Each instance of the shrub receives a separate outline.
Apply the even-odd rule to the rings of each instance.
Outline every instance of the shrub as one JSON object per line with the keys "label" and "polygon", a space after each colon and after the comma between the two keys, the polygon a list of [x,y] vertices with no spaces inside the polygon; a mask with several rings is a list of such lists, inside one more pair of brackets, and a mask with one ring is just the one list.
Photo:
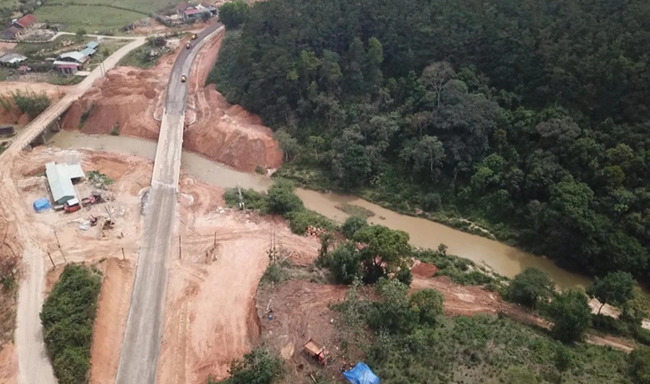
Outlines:
{"label": "shrub", "polygon": [[32,119],[36,117],[46,109],[50,106],[51,102],[50,98],[43,92],[39,94],[32,92],[24,94],[19,91],[17,91],[12,94],[14,101],[16,105],[23,113],[27,113]]}
{"label": "shrub", "polygon": [[340,246],[330,254],[330,258],[329,267],[336,282],[342,284],[351,284],[356,278],[360,277],[360,255],[357,249],[357,243],[349,242]]}
{"label": "shrub", "polygon": [[516,276],[510,284],[508,291],[508,299],[516,303],[521,304],[530,308],[536,308],[538,303],[551,297],[554,290],[554,286],[553,282],[547,274],[535,268],[528,268]]}
{"label": "shrub", "polygon": [[283,215],[292,212],[303,210],[304,206],[302,200],[294,193],[294,185],[290,181],[284,180],[277,180],[269,189],[267,193],[268,201],[268,211],[271,213],[275,213]]}
{"label": "shrub", "polygon": [[638,348],[631,353],[629,357],[630,368],[630,372],[632,376],[637,384],[650,384],[650,349],[643,347]]}
{"label": "shrub", "polygon": [[352,238],[357,231],[367,226],[368,225],[367,221],[364,217],[358,216],[351,216],[345,221],[341,228],[342,233],[348,238]]}
{"label": "shrub", "polygon": [[384,329],[390,333],[409,333],[415,326],[418,322],[419,313],[413,309],[408,297],[408,286],[394,279],[381,278],[376,285],[376,292],[380,301],[375,302],[368,319],[368,324],[376,330],[380,330]]}
{"label": "shrub", "polygon": [[277,284],[287,280],[287,275],[284,270],[283,266],[279,263],[270,263],[267,268],[262,278],[262,282],[268,282]]}
{"label": "shrub", "polygon": [[[267,198],[266,194],[256,191],[252,189],[241,189],[241,193],[245,208],[250,209],[265,211],[267,203]],[[224,195],[225,200],[227,205],[231,207],[239,207],[240,198],[239,195],[239,191],[237,188],[227,189]]]}
{"label": "shrub", "polygon": [[431,325],[435,324],[439,316],[443,314],[443,308],[444,297],[438,291],[431,289],[425,289],[412,295],[410,299],[411,305],[419,315],[419,321],[421,324],[425,323]]}
{"label": "shrub", "polygon": [[424,209],[425,210],[429,212],[435,212],[440,210],[442,206],[441,198],[439,194],[435,193],[430,193],[426,195],[425,194],[422,205]]}
{"label": "shrub", "polygon": [[257,348],[245,355],[243,359],[234,361],[233,362],[229,371],[232,377],[225,381],[226,384],[271,384],[282,378],[284,374],[284,370],[282,362],[278,357],[274,356],[265,348]]}
{"label": "shrub", "polygon": [[301,210],[299,211],[292,211],[285,215],[285,216],[289,222],[289,226],[293,233],[301,235],[305,234],[307,230],[310,226],[317,228],[322,228],[332,230],[336,227],[329,218],[310,210]]}
{"label": "shrub", "polygon": [[67,265],[59,280],[45,302],[40,317],[45,333],[45,345],[53,365],[54,372],[60,384],[77,384],[87,382],[87,377],[90,367],[90,353],[92,337],[92,327],[96,316],[97,306],[97,301],[101,287],[101,277],[95,270],[79,265]]}
{"label": "shrub", "polygon": [[582,291],[574,289],[569,289],[557,295],[550,305],[548,311],[550,316],[554,323],[552,330],[553,335],[559,340],[563,342],[571,342],[581,340],[584,333],[590,325],[591,314],[591,310],[588,303],[588,298]]}

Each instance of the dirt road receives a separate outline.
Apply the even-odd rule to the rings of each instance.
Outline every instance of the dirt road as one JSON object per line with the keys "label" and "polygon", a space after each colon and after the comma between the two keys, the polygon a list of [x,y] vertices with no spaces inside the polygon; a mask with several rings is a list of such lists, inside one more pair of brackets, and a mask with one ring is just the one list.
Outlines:
{"label": "dirt road", "polygon": [[137,266],[135,282],[116,382],[120,384],[152,384],[156,383],[158,357],[160,352],[160,346],[167,275],[167,259],[170,252],[175,223],[176,207],[176,195],[180,173],[180,166],[185,110],[187,98],[187,83],[181,82],[181,75],[188,74],[194,59],[204,39],[213,37],[221,27],[218,23],[209,27],[200,34],[193,49],[183,51],[179,56],[174,66],[168,87],[165,110],[158,142],[150,193],[145,213],[144,232]]}

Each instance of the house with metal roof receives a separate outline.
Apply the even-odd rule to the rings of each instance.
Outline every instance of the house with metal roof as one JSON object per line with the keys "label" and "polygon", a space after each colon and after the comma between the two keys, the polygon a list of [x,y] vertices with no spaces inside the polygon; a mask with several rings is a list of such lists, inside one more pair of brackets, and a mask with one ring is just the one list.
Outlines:
{"label": "house with metal roof", "polygon": [[28,29],[32,27],[36,21],[36,17],[32,14],[28,14],[17,20],[18,21],[13,22],[13,25],[20,29]]}
{"label": "house with metal roof", "polygon": [[72,52],[68,52],[60,54],[57,59],[58,61],[62,61],[75,62],[83,65],[88,60],[88,56],[84,54],[81,52],[74,51]]}
{"label": "house with metal roof", "polygon": [[10,26],[9,28],[5,30],[2,34],[2,39],[7,40],[14,40],[21,35],[22,31],[21,29],[14,26]]}
{"label": "house with metal roof", "polygon": [[83,179],[85,175],[80,165],[76,164],[71,165],[65,164],[58,164],[51,162],[46,164],[46,174],[53,200],[56,204],[63,204],[72,199],[76,199],[76,192],[73,183]]}
{"label": "house with metal roof", "polygon": [[8,53],[0,57],[0,65],[7,66],[16,66],[20,63],[27,60],[27,57],[14,53]]}
{"label": "house with metal roof", "polygon": [[97,50],[99,46],[99,42],[95,41],[90,41],[86,46],[87,50],[88,48],[90,49]]}

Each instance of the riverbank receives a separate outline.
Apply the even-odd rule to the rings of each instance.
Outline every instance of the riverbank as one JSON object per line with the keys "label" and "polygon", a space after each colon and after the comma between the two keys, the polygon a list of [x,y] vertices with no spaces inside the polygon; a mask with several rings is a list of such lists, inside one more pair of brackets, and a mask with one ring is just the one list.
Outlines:
{"label": "riverbank", "polygon": [[[368,221],[374,224],[379,224],[409,233],[412,245],[417,247],[435,249],[443,242],[448,248],[448,253],[469,259],[480,265],[487,265],[497,273],[508,277],[512,277],[529,267],[534,267],[547,272],[560,288],[590,285],[590,280],[586,277],[561,269],[550,260],[543,257],[539,257],[493,240],[460,231],[422,218],[404,215],[387,209],[356,196],[317,192],[312,190],[299,189],[295,192],[304,201],[305,207],[338,222],[343,222],[349,215],[340,210],[337,206],[348,204],[362,207],[375,213]],[[266,190],[273,182],[271,178],[258,174],[241,172],[215,162],[193,152],[183,151],[181,169],[208,183],[224,188],[231,188],[239,186],[260,191]],[[157,143],[147,140],[125,136],[89,135],[77,132],[61,131],[52,137],[50,144],[63,149],[87,149],[137,155],[153,160]]]}

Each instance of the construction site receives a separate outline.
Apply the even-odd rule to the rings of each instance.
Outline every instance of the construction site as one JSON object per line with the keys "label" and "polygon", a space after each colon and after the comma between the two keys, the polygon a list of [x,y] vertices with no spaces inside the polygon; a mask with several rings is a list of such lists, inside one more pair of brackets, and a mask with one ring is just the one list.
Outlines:
{"label": "construction site", "polygon": [[[316,371],[342,383],[341,368],[357,362],[343,360],[337,313],[331,306],[344,300],[349,287],[329,284],[322,271],[314,266],[320,250],[320,231],[314,230],[302,237],[291,232],[284,218],[225,207],[224,189],[204,182],[193,175],[181,172],[165,294],[163,330],[157,369],[159,384],[207,383],[209,379],[222,380],[228,378],[231,363],[262,343],[287,361],[288,373],[284,383],[311,383]],[[30,268],[19,268],[19,277],[44,278],[45,284],[33,295],[46,296],[67,264],[82,263],[96,267],[104,274],[93,335],[90,383],[114,383],[117,377],[142,240],[154,162],[134,155],[80,149],[67,151],[46,144],[20,154],[2,170],[2,176],[10,179],[9,187],[0,189],[0,236],[4,236],[2,252],[29,262],[29,257],[44,257],[45,276]],[[222,33],[198,53],[190,80],[183,146],[212,160],[247,173],[261,167],[271,172],[282,165],[283,154],[270,128],[263,126],[260,118],[226,102],[213,85],[203,86],[217,58],[223,37]],[[119,134],[153,140],[159,137],[167,81],[179,51],[163,58],[152,70],[118,66],[74,104],[60,121],[62,129],[96,135],[107,135],[119,125]],[[432,264],[414,262],[412,291],[433,287],[444,295],[446,315],[502,314],[546,328],[550,324],[515,305],[504,301],[497,293],[473,286],[462,286],[445,277],[434,277],[438,269]],[[13,341],[17,306],[14,296],[0,298],[3,325],[0,355],[0,383],[19,383],[18,349]],[[74,183],[74,197],[36,210],[35,202],[53,195],[46,170],[49,164],[78,164],[85,174]],[[277,285],[260,281],[271,262],[288,263],[296,272],[289,280]],[[14,109],[0,112],[0,123],[27,123],[30,118]],[[67,91],[66,87],[34,85],[56,99]],[[594,338],[590,341],[629,351],[630,347],[618,340]],[[338,363],[327,365],[324,350]],[[36,349],[36,339],[20,348]],[[9,90],[22,88],[22,84],[10,84]]]}

